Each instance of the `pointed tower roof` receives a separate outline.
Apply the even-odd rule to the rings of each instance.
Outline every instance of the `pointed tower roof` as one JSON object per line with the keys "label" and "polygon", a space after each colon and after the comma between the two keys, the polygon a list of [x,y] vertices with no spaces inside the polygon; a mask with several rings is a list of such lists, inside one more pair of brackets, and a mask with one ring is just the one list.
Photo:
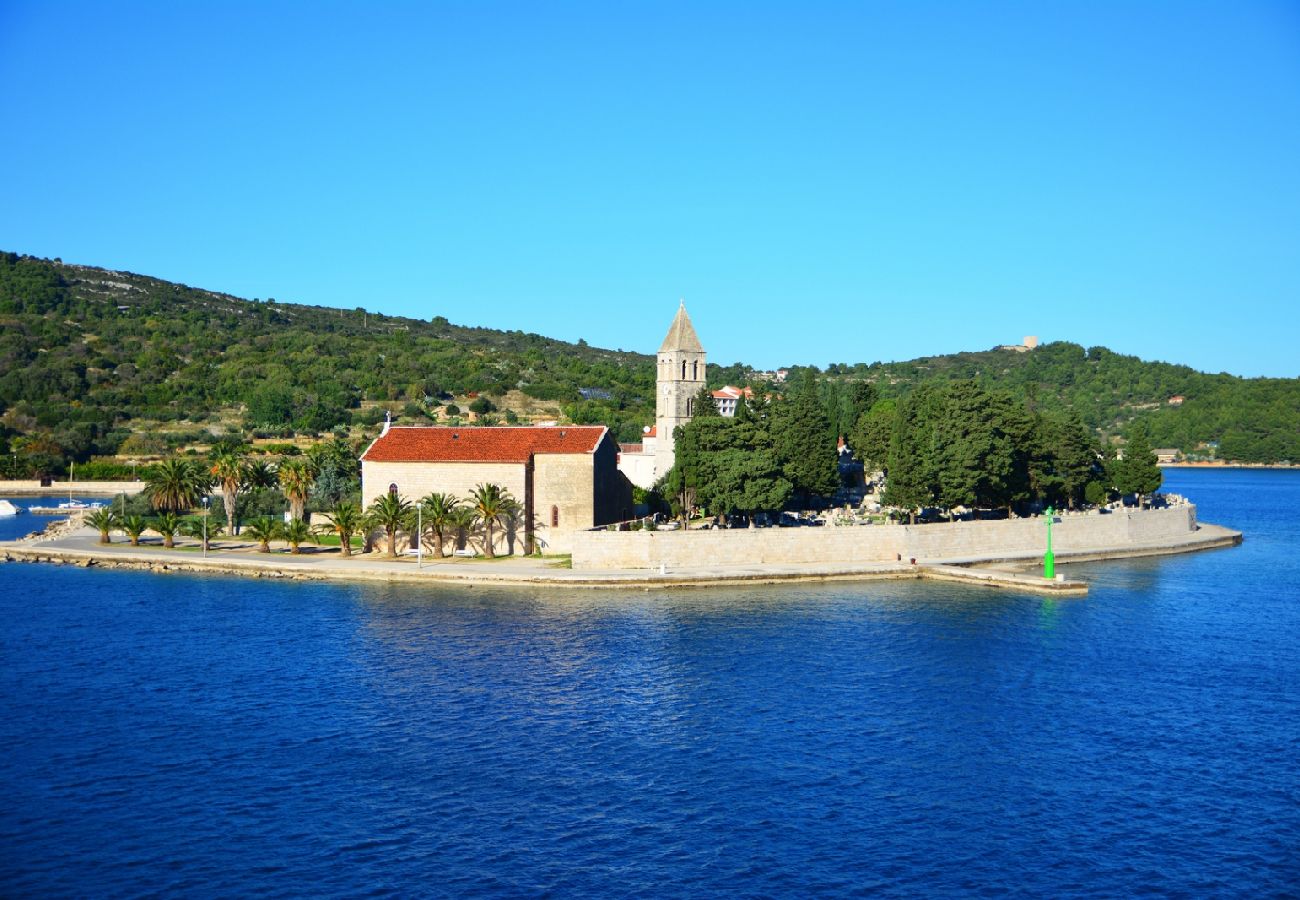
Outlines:
{"label": "pointed tower roof", "polygon": [[704,351],[685,308],[683,300],[666,336],[658,352],[668,352],[679,350],[704,353]]}

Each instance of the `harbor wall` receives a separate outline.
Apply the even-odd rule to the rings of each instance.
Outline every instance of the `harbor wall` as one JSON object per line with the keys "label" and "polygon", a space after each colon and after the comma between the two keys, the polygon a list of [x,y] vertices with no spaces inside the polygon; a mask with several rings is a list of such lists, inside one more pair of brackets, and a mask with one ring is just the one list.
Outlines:
{"label": "harbor wall", "polygon": [[[793,563],[861,563],[916,559],[918,563],[1003,558],[1023,558],[1042,554],[1046,544],[1046,529],[1043,517],[927,524],[671,531],[585,531],[574,535],[573,569],[682,567]],[[1053,525],[1053,549],[1061,556],[1122,551],[1140,546],[1181,543],[1196,531],[1196,507],[1189,504],[1154,510],[1121,510],[1058,514]]]}
{"label": "harbor wall", "polygon": [[48,486],[41,486],[40,480],[0,480],[0,495],[17,495],[62,496],[66,498],[70,493],[74,496],[105,496],[123,494],[133,495],[144,490],[146,481],[56,481]]}

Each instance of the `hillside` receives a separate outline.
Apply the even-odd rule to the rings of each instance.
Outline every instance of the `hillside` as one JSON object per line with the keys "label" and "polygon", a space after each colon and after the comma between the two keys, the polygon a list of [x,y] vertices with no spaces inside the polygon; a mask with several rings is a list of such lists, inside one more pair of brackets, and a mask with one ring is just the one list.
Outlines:
{"label": "hillside", "polygon": [[[653,418],[654,370],[652,356],[571,344],[532,334],[460,327],[439,316],[426,321],[367,312],[243,299],[138,275],[9,254],[0,254],[0,448],[16,466],[19,451],[60,471],[69,459],[82,462],[95,455],[148,455],[229,433],[283,436],[346,430],[356,439],[373,432],[388,408],[404,422],[525,421],[548,418],[610,425],[621,441],[633,440]],[[1242,379],[1060,342],[1026,352],[991,350],[891,363],[836,364],[821,373],[829,403],[840,403],[850,382],[871,381],[883,397],[901,395],[923,381],[969,379],[1025,397],[1033,407],[1073,407],[1104,437],[1122,433],[1137,418],[1148,422],[1155,444],[1220,458],[1254,462],[1300,460],[1300,379]],[[745,381],[746,368],[709,366],[711,384]]]}
{"label": "hillside", "polygon": [[1085,348],[1070,342],[1055,342],[1025,353],[1004,349],[961,353],[902,362],[830,366],[826,374],[847,380],[864,379],[874,382],[884,397],[906,393],[922,381],[972,379],[986,387],[1004,389],[1026,398],[1032,407],[1076,410],[1086,423],[1104,436],[1123,435],[1134,421],[1145,421],[1156,446],[1179,448],[1187,456],[1255,463],[1300,462],[1300,379],[1242,378],[1227,374],[1207,374],[1182,366],[1114,353],[1104,347]]}

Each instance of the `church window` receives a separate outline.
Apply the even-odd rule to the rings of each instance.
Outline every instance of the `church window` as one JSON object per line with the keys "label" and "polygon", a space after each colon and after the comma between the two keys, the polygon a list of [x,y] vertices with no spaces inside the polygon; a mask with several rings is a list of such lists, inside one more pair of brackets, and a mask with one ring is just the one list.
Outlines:
{"label": "church window", "polygon": [[686,380],[687,376],[687,363],[684,359],[681,365],[682,371],[681,376],[682,380]]}
{"label": "church window", "polygon": [[394,497],[398,495],[398,486],[394,483],[390,483],[388,490],[388,493]]}
{"label": "church window", "polygon": [[699,365],[698,361],[692,362],[692,380],[699,380]]}
{"label": "church window", "polygon": [[693,402],[694,398],[687,398],[687,416],[693,416]]}
{"label": "church window", "polygon": [[559,527],[559,510],[557,505],[553,505],[551,509],[551,527]]}

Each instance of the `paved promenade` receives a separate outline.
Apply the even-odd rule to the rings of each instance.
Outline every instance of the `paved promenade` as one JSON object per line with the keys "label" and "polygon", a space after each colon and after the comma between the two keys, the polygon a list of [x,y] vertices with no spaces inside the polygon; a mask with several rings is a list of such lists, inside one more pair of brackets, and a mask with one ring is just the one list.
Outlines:
{"label": "paved promenade", "polygon": [[[506,585],[578,588],[663,588],[748,583],[885,578],[930,578],[1053,595],[1082,595],[1088,590],[1085,583],[1073,580],[1049,581],[1022,570],[1038,561],[1035,554],[909,561],[860,563],[743,564],[659,570],[621,569],[574,571],[558,560],[514,557],[495,560],[426,557],[421,566],[414,557],[391,559],[381,552],[344,558],[336,549],[304,545],[300,555],[293,555],[277,546],[272,554],[256,553],[256,544],[226,539],[214,541],[206,560],[197,541],[178,540],[176,549],[165,550],[157,537],[133,548],[118,535],[110,545],[99,544],[97,531],[85,527],[64,535],[40,539],[0,543],[0,559],[31,560],[95,567],[144,569],[157,572],[198,572],[302,580],[390,581],[471,585]],[[1075,555],[1080,560],[1164,554],[1233,545],[1241,541],[1240,533],[1211,525],[1205,525],[1176,547],[1167,543],[1131,546],[1121,551],[1097,551]],[[1058,564],[1070,558],[1058,555]]]}

